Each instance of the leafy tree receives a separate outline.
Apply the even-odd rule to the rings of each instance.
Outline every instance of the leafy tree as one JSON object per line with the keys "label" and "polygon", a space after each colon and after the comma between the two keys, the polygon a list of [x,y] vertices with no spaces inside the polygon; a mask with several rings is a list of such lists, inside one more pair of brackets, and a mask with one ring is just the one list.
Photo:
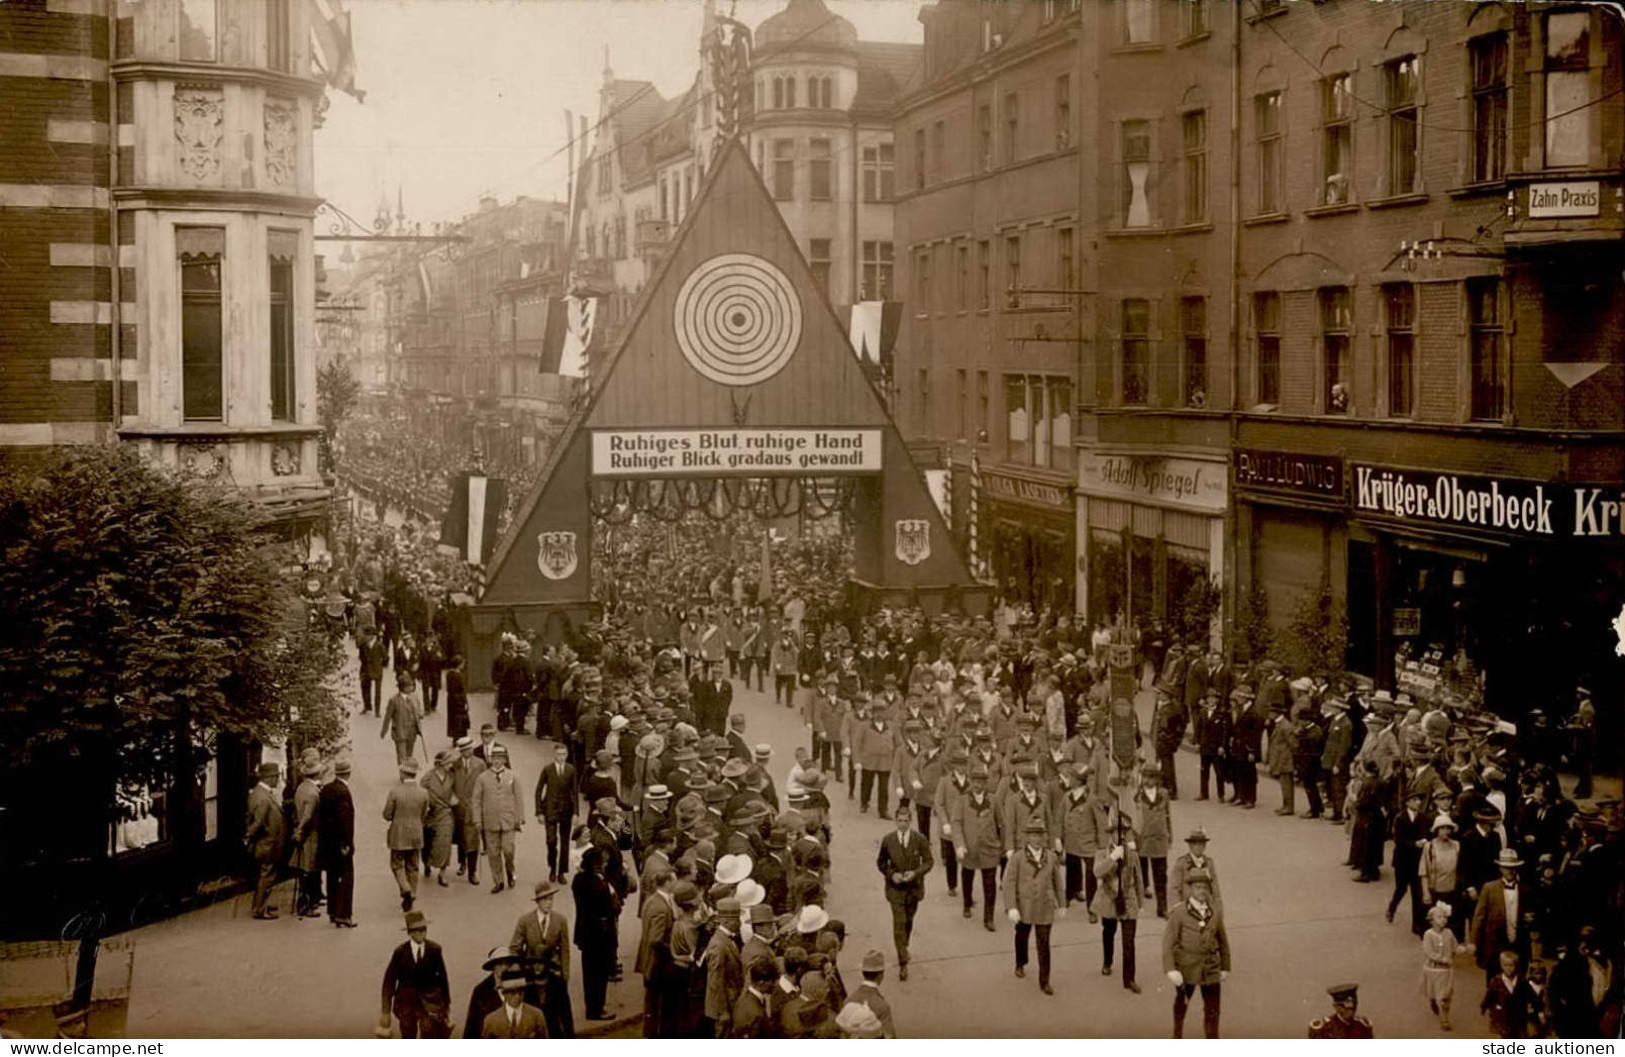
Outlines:
{"label": "leafy tree", "polygon": [[317,376],[318,419],[324,431],[320,446],[323,466],[329,469],[333,464],[332,447],[338,428],[354,409],[359,400],[361,389],[359,381],[352,376],[345,364],[336,359],[319,368]]}
{"label": "leafy tree", "polygon": [[[303,604],[280,572],[270,537],[258,531],[257,510],[232,487],[187,478],[144,459],[129,446],[66,449],[37,461],[0,463],[0,678],[0,752],[9,785],[67,771],[98,787],[84,791],[83,805],[107,812],[119,785],[161,788],[192,779],[216,736],[275,742],[294,733],[287,703],[301,700],[300,720],[336,706],[318,690],[336,658],[303,632]],[[48,845],[82,841],[91,846],[105,830],[105,814],[65,837],[61,818],[50,817],[28,837],[43,843],[11,854],[52,854]]]}
{"label": "leafy tree", "polygon": [[1346,613],[1336,605],[1329,584],[1323,581],[1317,590],[1301,592],[1294,601],[1277,643],[1278,659],[1298,675],[1321,671],[1334,680],[1345,670],[1348,630]]}
{"label": "leafy tree", "polygon": [[1274,633],[1269,621],[1267,595],[1263,587],[1255,586],[1238,597],[1237,633],[1236,637],[1239,648],[1238,657],[1253,665],[1259,663],[1271,655]]}

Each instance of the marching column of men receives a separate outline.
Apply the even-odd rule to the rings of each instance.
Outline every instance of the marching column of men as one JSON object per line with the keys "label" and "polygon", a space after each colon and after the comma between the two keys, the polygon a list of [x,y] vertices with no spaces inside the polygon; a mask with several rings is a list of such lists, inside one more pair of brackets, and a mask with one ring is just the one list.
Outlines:
{"label": "marching column of men", "polygon": [[[801,634],[718,609],[673,626],[668,650],[609,624],[600,650],[623,658],[608,694],[597,668],[509,635],[495,669],[499,720],[437,757],[421,782],[415,748],[426,737],[412,682],[404,676],[383,715],[383,738],[394,737],[401,778],[385,806],[392,869],[406,910],[415,908],[419,866],[434,876],[457,850],[458,874],[477,886],[483,851],[496,893],[515,886],[526,798],[498,735],[522,733],[534,707],[537,736],[556,735],[555,760],[538,775],[531,802],[547,833],[548,901],[569,875],[571,846],[587,846],[571,883],[588,1018],[607,1018],[622,906],[637,894],[645,1033],[664,1036],[848,1034],[895,1030],[871,1001],[851,1010],[834,961],[845,935],[828,917],[829,795],[842,783],[862,815],[872,802],[889,823],[875,863],[892,918],[895,971],[907,980],[914,919],[938,861],[949,893],[993,932],[999,900],[1012,924],[1018,977],[1036,943],[1040,990],[1053,993],[1049,930],[1075,900],[1102,930],[1102,971],[1138,994],[1136,928],[1142,907],[1165,919],[1163,967],[1174,987],[1174,1033],[1200,991],[1205,1034],[1216,1034],[1229,954],[1216,869],[1200,829],[1186,837],[1188,853],[1174,857],[1175,758],[1188,734],[1199,756],[1197,798],[1255,808],[1259,763],[1281,784],[1280,815],[1297,815],[1296,789],[1304,789],[1308,816],[1350,826],[1349,863],[1361,881],[1378,876],[1385,841],[1394,840],[1395,887],[1388,914],[1409,896],[1414,924],[1447,895],[1484,941],[1479,964],[1494,978],[1503,951],[1527,961],[1533,933],[1547,950],[1574,951],[1590,907],[1609,905],[1605,856],[1548,769],[1530,768],[1521,784],[1508,740],[1414,706],[1385,692],[1340,695],[1267,659],[1240,678],[1203,646],[1167,651],[1144,735],[1128,700],[1112,699],[1092,657],[1088,671],[1059,639],[1047,649],[1021,631],[982,652],[976,632],[943,644],[936,663],[931,621],[844,637],[837,625]],[[274,767],[250,799],[250,841],[263,887],[286,845],[301,876],[299,912],[315,910],[313,875],[326,872],[328,913],[336,927],[350,924],[354,814],[341,780],[316,789],[304,765],[288,822],[272,809],[279,776]],[[511,1028],[534,1006],[548,1035],[568,1035],[568,969],[550,971],[573,934],[549,904],[526,918],[555,943],[544,956],[517,927],[508,961],[489,967],[485,1001],[501,1004],[509,969],[526,974]],[[772,642],[775,700],[799,709],[809,731],[781,795],[767,769],[773,749],[747,741],[731,681],[763,667]],[[1596,932],[1561,980],[1598,960]],[[1454,842],[1452,889],[1436,869]],[[1551,890],[1597,899],[1546,899]],[[255,916],[275,915],[260,895]]]}

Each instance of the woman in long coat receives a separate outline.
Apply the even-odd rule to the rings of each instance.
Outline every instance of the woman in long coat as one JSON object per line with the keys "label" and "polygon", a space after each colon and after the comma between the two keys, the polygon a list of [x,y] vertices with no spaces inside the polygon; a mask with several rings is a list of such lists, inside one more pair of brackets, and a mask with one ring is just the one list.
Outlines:
{"label": "woman in long coat", "polygon": [[1358,778],[1359,787],[1354,796],[1353,824],[1348,862],[1360,872],[1356,879],[1363,882],[1377,881],[1380,875],[1386,831],[1384,809],[1389,796],[1387,785],[1381,780],[1376,762],[1367,760],[1363,766],[1363,774]]}
{"label": "woman in long coat", "polygon": [[444,750],[437,756],[434,768],[419,783],[428,794],[428,812],[425,824],[424,863],[425,877],[433,870],[438,871],[437,882],[446,887],[445,870],[449,862],[455,826],[456,809],[460,801],[456,794],[456,778],[452,770],[456,763],[456,750]]}
{"label": "woman in long coat", "polygon": [[447,710],[446,719],[448,739],[455,741],[469,733],[470,725],[464,668],[465,662],[461,654],[453,654],[446,663],[445,676],[445,691]]}

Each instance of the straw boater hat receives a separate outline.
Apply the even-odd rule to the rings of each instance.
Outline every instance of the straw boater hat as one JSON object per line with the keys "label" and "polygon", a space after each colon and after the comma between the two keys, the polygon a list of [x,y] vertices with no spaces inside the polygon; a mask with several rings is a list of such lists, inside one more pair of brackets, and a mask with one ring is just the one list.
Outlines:
{"label": "straw boater hat", "polygon": [[717,882],[736,885],[748,879],[753,868],[752,859],[747,855],[735,855],[731,854],[722,856],[716,861],[715,876]]}
{"label": "straw boater hat", "polygon": [[746,908],[753,907],[763,903],[766,897],[765,889],[754,881],[748,878],[738,884],[735,895],[740,906]]}

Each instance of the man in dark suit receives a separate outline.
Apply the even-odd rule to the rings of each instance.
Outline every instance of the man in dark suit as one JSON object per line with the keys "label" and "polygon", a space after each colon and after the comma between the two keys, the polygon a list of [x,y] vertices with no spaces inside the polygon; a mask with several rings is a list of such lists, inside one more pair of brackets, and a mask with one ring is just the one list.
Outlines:
{"label": "man in dark suit", "polygon": [[676,876],[670,868],[656,868],[649,876],[650,887],[640,913],[641,931],[634,970],[643,977],[645,993],[644,1006],[644,1038],[657,1038],[662,1020],[661,1007],[665,978],[670,971],[672,963],[671,940],[676,908],[670,895]]}
{"label": "man in dark suit", "polygon": [[1194,716],[1201,707],[1209,686],[1210,669],[1203,659],[1203,643],[1193,641],[1186,648],[1187,665],[1181,706],[1187,716]]}
{"label": "man in dark suit", "polygon": [[570,833],[576,810],[577,792],[577,770],[568,762],[569,747],[559,743],[555,748],[554,761],[543,769],[539,777],[535,794],[535,817],[544,825],[550,880],[562,882],[569,870]]}
{"label": "man in dark suit", "polygon": [[1393,844],[1392,863],[1394,874],[1394,890],[1387,908],[1387,921],[1392,922],[1401,899],[1409,892],[1411,908],[1411,928],[1413,934],[1420,935],[1425,931],[1419,869],[1423,846],[1429,838],[1430,819],[1426,814],[1422,794],[1413,792],[1405,797],[1403,806],[1394,817],[1391,830]]}
{"label": "man in dark suit", "polygon": [[1474,825],[1460,839],[1461,845],[1458,864],[1458,890],[1465,890],[1469,899],[1477,899],[1484,888],[1498,876],[1504,876],[1504,871],[1499,871],[1498,859],[1503,851],[1500,834],[1495,827],[1500,820],[1499,812],[1491,805],[1484,803],[1474,811]]}
{"label": "man in dark suit", "polygon": [[357,923],[353,919],[354,870],[354,802],[347,783],[353,766],[348,759],[338,759],[334,765],[334,779],[320,789],[317,806],[317,843],[319,864],[326,874],[327,905],[329,917],[335,927],[355,928]]}
{"label": "man in dark suit", "polygon": [[405,930],[409,939],[394,950],[383,979],[380,1030],[387,1031],[392,1013],[399,1023],[402,1038],[448,1038],[450,1033],[450,997],[449,980],[440,945],[427,939],[428,918],[420,911],[408,911],[405,916]]}
{"label": "man in dark suit", "polygon": [[702,733],[711,733],[720,737],[725,735],[725,726],[733,698],[733,686],[723,674],[723,666],[721,662],[710,665],[710,676],[702,685],[702,696],[696,697],[694,703],[697,721]]}
{"label": "man in dark suit", "polygon": [[381,708],[382,675],[386,660],[386,651],[375,630],[371,628],[363,628],[358,631],[357,643],[363,714],[380,712]]}
{"label": "man in dark suit", "polygon": [[1228,777],[1225,766],[1224,754],[1231,737],[1231,716],[1218,689],[1210,686],[1203,696],[1203,702],[1193,713],[1194,733],[1199,753],[1199,800],[1208,800],[1210,772],[1214,779],[1217,800],[1225,800],[1225,785]]}
{"label": "man in dark suit", "polygon": [[574,1038],[573,1015],[568,989],[571,959],[569,921],[561,914],[552,912],[552,903],[558,888],[552,881],[537,882],[534,892],[536,908],[518,919],[510,943],[510,948],[529,974],[539,994],[541,1008],[546,1021],[549,1037],[559,1039]]}
{"label": "man in dark suit", "polygon": [[[752,760],[752,748],[744,737],[745,717],[741,712],[727,716],[727,737],[729,757],[749,764]],[[731,685],[730,688],[729,686],[731,704]]]}
{"label": "man in dark suit", "polygon": [[482,1024],[480,1037],[486,1039],[541,1039],[547,1037],[543,1012],[523,1000],[527,981],[522,971],[510,971],[501,979],[503,1006],[486,1016]]}
{"label": "man in dark suit", "polygon": [[271,891],[275,886],[278,868],[283,859],[286,829],[281,799],[275,791],[280,779],[280,767],[273,761],[260,763],[258,770],[259,781],[248,794],[248,812],[244,841],[256,865],[255,885],[252,908],[253,917],[262,920],[275,919],[279,912],[267,905]]}
{"label": "man in dark suit", "polygon": [[886,897],[891,909],[900,980],[906,980],[909,957],[909,946],[916,910],[924,895],[924,882],[934,865],[929,839],[913,828],[913,809],[907,805],[900,805],[895,812],[896,828],[882,840],[876,863],[885,880]]}
{"label": "man in dark suit", "polygon": [[1533,893],[1520,890],[1518,871],[1523,864],[1516,852],[1509,849],[1498,853],[1495,865],[1499,872],[1499,878],[1484,884],[1479,894],[1473,915],[1470,939],[1476,948],[1476,960],[1486,975],[1486,986],[1492,982],[1500,970],[1499,958],[1502,951],[1513,951],[1524,962],[1529,954],[1528,922],[1533,912]]}

